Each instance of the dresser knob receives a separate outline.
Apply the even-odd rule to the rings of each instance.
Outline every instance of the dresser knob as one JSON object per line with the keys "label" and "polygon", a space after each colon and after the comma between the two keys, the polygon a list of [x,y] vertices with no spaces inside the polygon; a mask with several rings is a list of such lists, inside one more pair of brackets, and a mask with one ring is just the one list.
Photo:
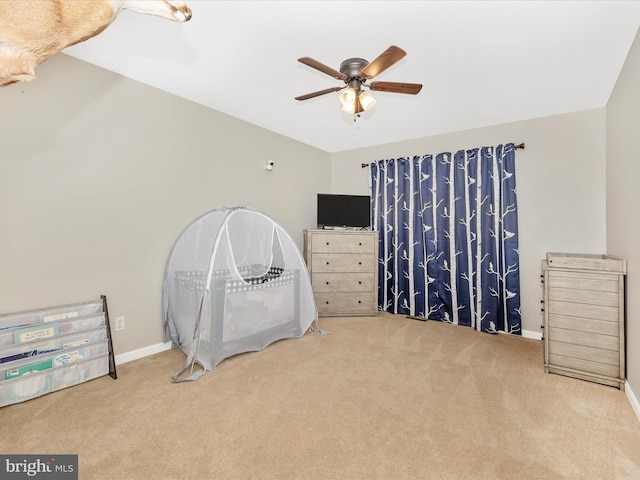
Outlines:
{"label": "dresser knob", "polygon": [[360,266],[361,264],[362,266],[362,262],[358,262]]}
{"label": "dresser knob", "polygon": [[326,242],[326,245],[329,245],[330,243],[331,242]]}
{"label": "dresser knob", "polygon": [[362,282],[360,281],[357,283],[362,284]]}
{"label": "dresser knob", "polygon": [[329,285],[329,283],[330,282],[326,281],[326,285]]}
{"label": "dresser knob", "polygon": [[361,304],[362,303],[359,299],[358,303]]}
{"label": "dresser knob", "polygon": [[328,301],[325,302],[328,306],[329,302]]}
{"label": "dresser knob", "polygon": [[326,265],[329,265],[329,262],[327,260]]}

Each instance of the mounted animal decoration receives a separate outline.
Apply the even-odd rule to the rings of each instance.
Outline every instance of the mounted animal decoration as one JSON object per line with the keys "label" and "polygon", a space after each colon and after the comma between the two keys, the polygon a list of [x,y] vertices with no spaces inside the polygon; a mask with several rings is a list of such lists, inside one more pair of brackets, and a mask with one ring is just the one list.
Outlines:
{"label": "mounted animal decoration", "polygon": [[84,41],[101,33],[115,20],[121,10],[127,9],[134,12],[158,16],[177,22],[185,22],[191,19],[192,12],[184,2],[173,0],[0,0],[0,88],[13,83],[33,80],[35,76],[35,67],[67,47]]}

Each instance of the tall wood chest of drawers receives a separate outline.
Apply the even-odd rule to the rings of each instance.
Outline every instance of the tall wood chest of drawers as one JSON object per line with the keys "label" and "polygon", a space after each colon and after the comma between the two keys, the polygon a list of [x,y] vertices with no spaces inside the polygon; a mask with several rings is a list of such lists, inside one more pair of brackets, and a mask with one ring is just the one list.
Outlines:
{"label": "tall wood chest of drawers", "polygon": [[624,390],[625,376],[625,332],[624,283],[626,272],[626,260],[604,255],[548,253],[542,264],[542,272],[544,296],[544,354],[545,372],[559,374],[612,386]]}
{"label": "tall wood chest of drawers", "polygon": [[311,281],[319,316],[359,316],[373,315],[377,313],[378,268],[378,232],[357,230],[330,230],[310,229],[304,231],[304,254]]}

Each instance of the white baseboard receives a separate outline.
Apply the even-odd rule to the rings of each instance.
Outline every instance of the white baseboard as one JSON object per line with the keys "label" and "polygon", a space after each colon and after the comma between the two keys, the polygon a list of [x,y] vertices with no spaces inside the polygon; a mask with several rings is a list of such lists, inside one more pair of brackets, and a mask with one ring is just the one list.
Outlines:
{"label": "white baseboard", "polygon": [[[115,358],[116,365],[127,363],[151,355],[171,349],[171,342],[159,343],[121,354],[116,355]],[[540,340],[542,339],[542,334],[538,332],[523,330],[522,333],[522,337],[525,338]]]}
{"label": "white baseboard", "polygon": [[634,394],[627,380],[625,383],[625,393],[638,420],[640,423],[640,404],[637,398]]}
{"label": "white baseboard", "polygon": [[539,340],[542,340],[542,333],[533,331],[523,330],[522,331],[522,336],[523,338],[527,338]]}
{"label": "white baseboard", "polygon": [[139,359],[143,358],[150,355],[171,349],[171,341],[166,343],[159,343],[121,354],[115,356],[116,365],[122,364]]}

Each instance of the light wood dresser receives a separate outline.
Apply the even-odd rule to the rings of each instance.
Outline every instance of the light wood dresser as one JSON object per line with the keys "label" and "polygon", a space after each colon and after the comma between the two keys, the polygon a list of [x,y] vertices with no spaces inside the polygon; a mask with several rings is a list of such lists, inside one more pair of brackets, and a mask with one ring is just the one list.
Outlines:
{"label": "light wood dresser", "polygon": [[358,316],[375,315],[377,311],[378,269],[378,232],[358,230],[331,230],[309,229],[304,231],[304,254],[311,281],[319,316]]}
{"label": "light wood dresser", "polygon": [[624,284],[626,272],[626,260],[604,255],[548,253],[542,265],[544,328],[544,356],[545,372],[559,374],[616,387],[624,391],[625,375],[625,337]]}

